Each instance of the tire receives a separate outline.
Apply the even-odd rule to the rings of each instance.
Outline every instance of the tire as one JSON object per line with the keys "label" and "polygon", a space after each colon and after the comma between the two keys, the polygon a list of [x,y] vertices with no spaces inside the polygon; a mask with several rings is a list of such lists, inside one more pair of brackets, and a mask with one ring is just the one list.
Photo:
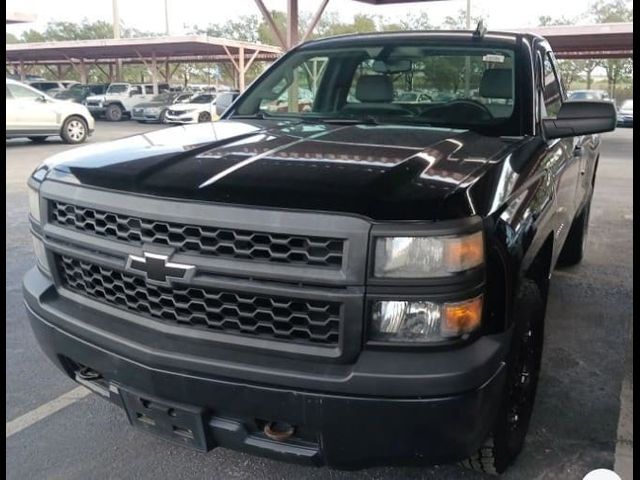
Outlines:
{"label": "tire", "polygon": [[579,215],[574,219],[564,245],[558,258],[557,265],[560,267],[566,267],[576,265],[583,259],[586,249],[591,201],[590,197]]}
{"label": "tire", "polygon": [[106,107],[105,114],[105,118],[109,121],[121,121],[123,116],[123,110],[118,104],[113,104]]}
{"label": "tire", "polygon": [[165,110],[162,110],[159,117],[159,123],[161,124],[165,123],[166,112],[166,108]]}
{"label": "tire", "polygon": [[49,137],[45,136],[32,136],[28,137],[29,140],[35,143],[44,143],[47,139]]}
{"label": "tire", "polygon": [[507,355],[507,376],[501,404],[490,434],[481,447],[471,456],[461,463],[464,467],[477,471],[496,475],[505,471],[508,466],[512,464],[522,449],[533,409],[540,369],[544,332],[544,319],[546,304],[537,285],[533,281],[524,280],[518,292],[514,309],[515,326],[509,353]]}
{"label": "tire", "polygon": [[64,142],[68,144],[77,144],[85,142],[88,136],[88,129],[86,121],[80,117],[76,116],[68,117],[63,124],[61,131],[61,136]]}
{"label": "tire", "polygon": [[198,116],[198,123],[210,122],[211,120],[211,115],[207,112],[201,112]]}

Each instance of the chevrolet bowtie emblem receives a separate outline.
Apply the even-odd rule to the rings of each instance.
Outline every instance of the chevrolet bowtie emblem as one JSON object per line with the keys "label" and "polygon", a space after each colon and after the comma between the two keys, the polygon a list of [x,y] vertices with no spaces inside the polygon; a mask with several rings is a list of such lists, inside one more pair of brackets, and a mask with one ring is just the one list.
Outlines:
{"label": "chevrolet bowtie emblem", "polygon": [[142,257],[134,255],[129,255],[126,264],[126,270],[137,273],[143,274],[148,282],[166,286],[170,285],[171,280],[181,280],[185,281],[191,278],[195,272],[195,266],[169,262],[169,256],[159,254],[144,252]]}

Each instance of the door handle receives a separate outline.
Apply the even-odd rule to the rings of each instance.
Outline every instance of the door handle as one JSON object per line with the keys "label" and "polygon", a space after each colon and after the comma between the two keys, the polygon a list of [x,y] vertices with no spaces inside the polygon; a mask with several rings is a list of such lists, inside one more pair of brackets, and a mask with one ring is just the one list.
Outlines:
{"label": "door handle", "polygon": [[573,156],[576,157],[581,157],[583,154],[583,149],[582,145],[576,145],[574,148],[573,152]]}

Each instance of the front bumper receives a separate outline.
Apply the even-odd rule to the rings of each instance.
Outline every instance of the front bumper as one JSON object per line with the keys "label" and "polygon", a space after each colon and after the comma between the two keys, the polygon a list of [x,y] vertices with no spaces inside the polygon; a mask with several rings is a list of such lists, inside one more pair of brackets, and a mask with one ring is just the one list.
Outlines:
{"label": "front bumper", "polygon": [[[500,403],[505,373],[503,358],[511,333],[484,337],[469,345],[455,350],[425,353],[405,352],[363,351],[353,365],[315,364],[314,372],[305,372],[302,361],[270,364],[268,357],[246,365],[236,359],[245,357],[218,350],[216,358],[199,358],[186,346],[181,354],[164,350],[150,337],[145,345],[119,337],[84,321],[90,317],[110,315],[70,301],[57,293],[50,280],[34,267],[24,278],[23,291],[32,328],[41,347],[48,357],[73,379],[81,364],[102,374],[111,400],[122,406],[121,388],[131,389],[155,399],[197,407],[205,411],[205,428],[211,447],[222,446],[282,460],[351,469],[384,464],[425,464],[455,461],[466,457],[478,448],[488,433]],[[289,440],[277,442],[267,439],[259,428],[261,421],[286,422],[296,427],[296,433]],[[111,322],[124,322],[123,318],[111,317]]]}
{"label": "front bumper", "polygon": [[139,121],[156,122],[160,121],[160,111],[156,114],[151,114],[147,112],[141,112],[143,113],[138,112],[135,110],[132,111],[131,118],[132,120]]}
{"label": "front bumper", "polygon": [[168,112],[165,116],[164,123],[180,124],[193,124],[198,123],[198,112],[190,112],[183,115],[170,115]]}
{"label": "front bumper", "polygon": [[85,105],[89,111],[94,117],[97,116],[102,116],[104,115],[106,110],[104,106]]}

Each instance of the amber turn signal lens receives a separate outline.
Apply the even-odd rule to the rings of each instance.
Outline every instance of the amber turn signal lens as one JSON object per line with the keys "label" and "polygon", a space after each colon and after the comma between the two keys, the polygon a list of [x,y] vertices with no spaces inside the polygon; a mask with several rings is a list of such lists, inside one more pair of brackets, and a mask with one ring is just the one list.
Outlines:
{"label": "amber turn signal lens", "polygon": [[472,331],[480,325],[482,315],[483,297],[478,295],[478,297],[468,300],[462,302],[450,303],[445,304],[443,308],[443,315],[441,327],[442,334],[448,336],[455,336]]}
{"label": "amber turn signal lens", "polygon": [[449,271],[463,271],[477,266],[482,264],[484,260],[484,244],[482,232],[477,232],[470,235],[457,237],[449,239],[445,250],[445,264],[449,266]]}

